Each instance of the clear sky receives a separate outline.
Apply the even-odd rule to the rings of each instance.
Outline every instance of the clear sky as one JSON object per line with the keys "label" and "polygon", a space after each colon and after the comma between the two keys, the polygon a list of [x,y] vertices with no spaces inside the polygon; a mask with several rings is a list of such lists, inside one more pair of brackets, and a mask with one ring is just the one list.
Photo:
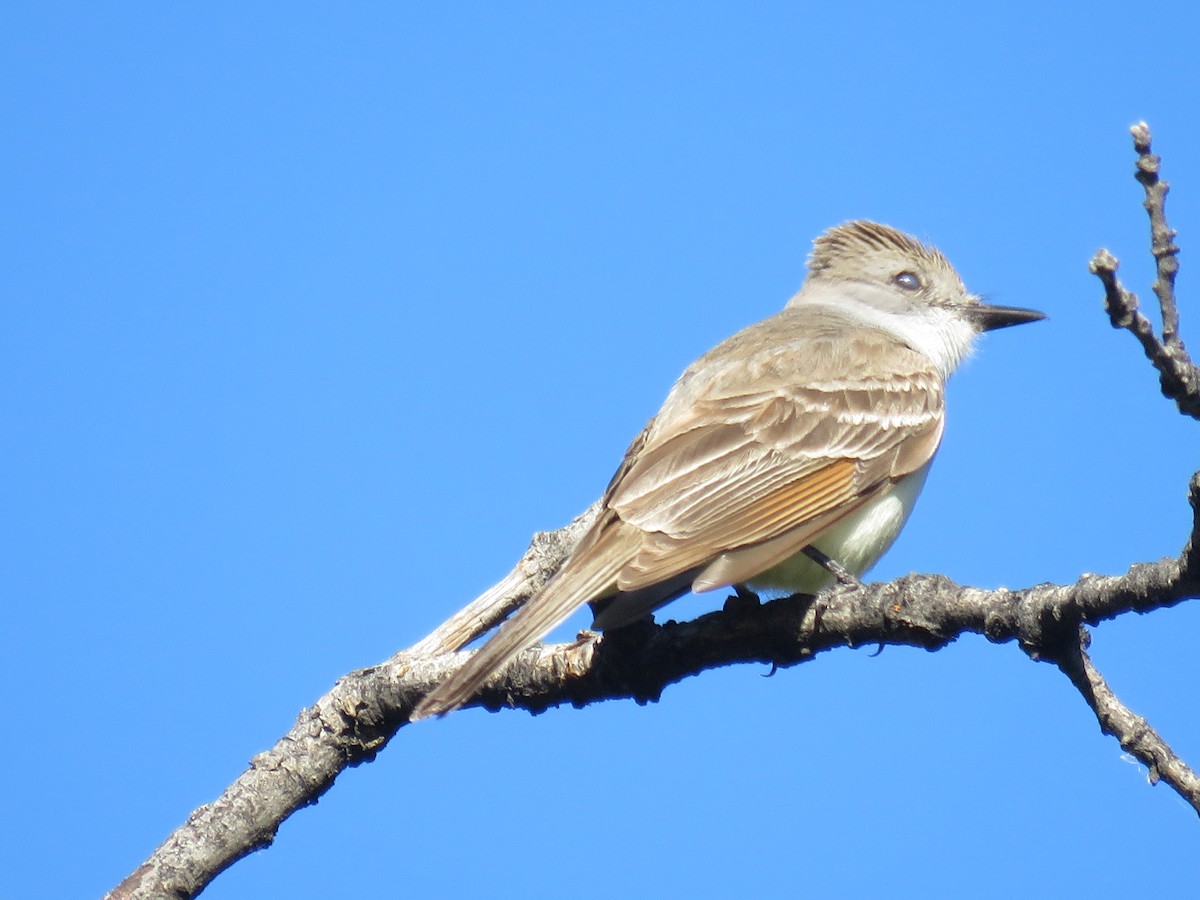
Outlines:
{"label": "clear sky", "polygon": [[[1063,581],[1177,553],[1187,533],[1186,481],[1199,460],[1196,425],[1175,414],[1131,336],[1110,329],[1087,260],[1103,244],[1123,259],[1126,281],[1150,300],[1146,229],[1127,126],[1148,119],[1174,188],[1168,211],[1181,236],[1184,335],[1200,348],[1200,84],[1193,3],[913,4],[853,4],[384,4],[20,4],[3,13],[0,89],[4,119],[0,263],[1,671],[8,701],[0,897],[29,899],[100,896],[274,741],[341,675],[409,645],[509,570],[534,530],[559,527],[600,493],[626,446],[689,361],[730,333],[779,309],[799,284],[812,236],[850,217],[877,218],[937,243],[974,289],[1001,303],[1043,308],[1050,321],[990,336],[951,384],[947,436],[913,521],[873,576],[935,571],[980,587]],[[938,653],[841,651],[768,679],[759,665],[711,672],[669,689],[656,706],[615,703],[543,714],[467,712],[404,730],[375,763],[345,773],[326,797],[284,824],[275,845],[220,876],[206,898],[749,896],[1183,896],[1195,889],[1197,816],[1107,739],[1066,679],[1009,646],[973,638]],[[1198,605],[1101,626],[1093,654],[1119,694],[1200,766]],[[721,600],[682,600],[667,615],[693,616]]]}

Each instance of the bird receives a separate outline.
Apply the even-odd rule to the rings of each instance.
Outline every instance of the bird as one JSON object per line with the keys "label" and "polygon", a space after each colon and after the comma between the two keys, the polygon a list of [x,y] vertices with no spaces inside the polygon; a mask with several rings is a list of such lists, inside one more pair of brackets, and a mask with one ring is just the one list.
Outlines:
{"label": "bird", "polygon": [[734,334],[698,359],[677,380],[659,411],[630,445],[602,497],[600,514],[556,573],[487,642],[415,705],[411,720],[448,713],[469,700],[492,675],[585,604],[592,604],[595,629],[613,630],[643,617],[689,590],[699,593],[727,587],[786,594],[817,594],[840,574],[854,579],[867,571],[895,540],[913,508],[944,433],[946,380],[970,352],[980,333],[1046,318],[1039,310],[987,304],[968,290],[952,265],[937,248],[882,223],[856,219],[831,228],[814,240],[802,286],[781,311]]}

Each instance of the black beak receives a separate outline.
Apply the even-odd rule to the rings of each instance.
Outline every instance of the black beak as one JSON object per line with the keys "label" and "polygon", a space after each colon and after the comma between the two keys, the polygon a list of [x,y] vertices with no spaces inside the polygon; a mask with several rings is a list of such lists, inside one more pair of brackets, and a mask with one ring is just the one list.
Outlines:
{"label": "black beak", "polygon": [[989,331],[1040,320],[1045,319],[1046,315],[1040,311],[1024,308],[980,304],[969,308],[969,316],[981,331]]}

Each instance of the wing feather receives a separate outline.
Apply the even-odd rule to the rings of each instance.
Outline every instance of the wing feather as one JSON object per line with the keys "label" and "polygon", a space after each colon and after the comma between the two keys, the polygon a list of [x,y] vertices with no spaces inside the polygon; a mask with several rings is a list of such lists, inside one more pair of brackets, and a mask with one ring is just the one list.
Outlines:
{"label": "wing feather", "polygon": [[[707,564],[727,551],[774,540],[812,521],[825,528],[857,507],[856,498],[877,492],[927,463],[940,441],[944,419],[943,379],[930,361],[890,334],[859,328],[848,342],[844,328],[813,332],[785,312],[734,337],[697,362],[712,375],[701,380],[686,373],[644,434],[635,459],[627,459],[606,498],[610,510],[645,534],[640,547],[617,577],[620,590],[640,589]],[[774,343],[754,333],[758,326],[776,338]]]}

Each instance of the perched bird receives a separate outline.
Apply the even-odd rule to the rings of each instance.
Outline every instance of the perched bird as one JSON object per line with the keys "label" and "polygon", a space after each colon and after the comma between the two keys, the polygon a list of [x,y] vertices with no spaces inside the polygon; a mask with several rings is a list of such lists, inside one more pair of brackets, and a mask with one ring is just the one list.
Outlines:
{"label": "perched bird", "polygon": [[630,446],[604,494],[600,516],[553,578],[414,710],[413,719],[449,712],[470,698],[489,676],[588,602],[595,611],[595,628],[610,629],[629,623],[689,590],[700,592],[736,585],[787,593],[815,593],[830,583],[839,568],[859,576],[891,546],[911,511],[944,432],[945,382],[982,332],[1045,318],[1035,310],[985,304],[968,292],[952,265],[934,248],[880,223],[853,221],[830,229],[815,240],[803,286],[782,311],[737,333],[691,364],[672,388],[661,409]]}

